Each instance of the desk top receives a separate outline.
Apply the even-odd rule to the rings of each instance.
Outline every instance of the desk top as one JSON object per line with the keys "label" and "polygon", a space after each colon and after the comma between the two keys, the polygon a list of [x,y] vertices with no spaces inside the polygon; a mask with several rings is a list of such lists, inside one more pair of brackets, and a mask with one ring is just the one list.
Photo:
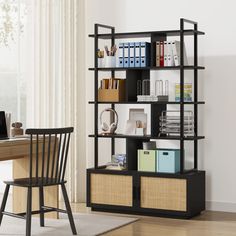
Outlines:
{"label": "desk top", "polygon": [[6,145],[15,145],[24,143],[28,142],[27,143],[31,140],[30,139],[29,137],[23,137],[21,138],[14,138],[4,139],[0,140],[0,147]]}
{"label": "desk top", "polygon": [[4,140],[0,140],[0,161],[9,160],[11,160],[21,158],[27,155],[29,155],[29,149],[30,139],[25,137],[23,138],[12,138]]}

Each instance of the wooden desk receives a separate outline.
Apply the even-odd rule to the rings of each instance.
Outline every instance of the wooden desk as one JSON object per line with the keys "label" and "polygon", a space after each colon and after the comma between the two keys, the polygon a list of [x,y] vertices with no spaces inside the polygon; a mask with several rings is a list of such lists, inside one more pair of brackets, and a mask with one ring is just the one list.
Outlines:
{"label": "wooden desk", "polygon": [[[0,140],[0,161],[9,160],[13,160],[13,179],[18,178],[23,178],[29,176],[29,150],[30,140],[26,138],[20,138],[18,139]],[[13,187],[13,213],[26,212],[26,204],[27,198],[26,189],[18,187]],[[44,187],[44,196],[45,206],[58,207],[59,204],[58,199],[58,189],[57,185],[52,187]],[[32,210],[39,210],[39,193],[38,188],[33,188],[32,196],[33,196],[32,206]],[[52,212],[50,213],[45,213],[45,217],[52,218],[58,218],[58,212]]]}

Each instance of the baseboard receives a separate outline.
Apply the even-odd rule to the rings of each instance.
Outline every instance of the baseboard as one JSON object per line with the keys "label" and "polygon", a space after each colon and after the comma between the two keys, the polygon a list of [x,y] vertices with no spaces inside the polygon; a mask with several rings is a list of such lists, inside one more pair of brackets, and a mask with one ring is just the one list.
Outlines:
{"label": "baseboard", "polygon": [[224,202],[206,201],[206,210],[215,211],[232,212],[236,213],[236,203]]}

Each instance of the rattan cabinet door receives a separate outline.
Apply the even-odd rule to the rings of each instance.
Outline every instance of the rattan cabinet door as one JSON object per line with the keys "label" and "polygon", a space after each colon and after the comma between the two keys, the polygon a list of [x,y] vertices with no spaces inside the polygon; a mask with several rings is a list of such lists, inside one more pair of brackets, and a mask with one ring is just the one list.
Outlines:
{"label": "rattan cabinet door", "polygon": [[140,204],[141,208],[161,209],[164,210],[187,211],[187,180],[185,179],[168,178],[152,177],[146,177],[142,176],[140,180]]}
{"label": "rattan cabinet door", "polygon": [[91,176],[91,203],[94,204],[104,204],[109,205],[126,206],[131,207],[133,202],[133,183],[132,176],[123,175],[103,174],[98,174],[92,173]]}

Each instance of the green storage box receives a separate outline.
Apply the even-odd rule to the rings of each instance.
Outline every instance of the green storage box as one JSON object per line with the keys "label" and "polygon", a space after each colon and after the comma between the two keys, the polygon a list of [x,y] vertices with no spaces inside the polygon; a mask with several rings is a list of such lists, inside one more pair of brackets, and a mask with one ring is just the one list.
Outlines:
{"label": "green storage box", "polygon": [[157,171],[157,166],[156,166],[158,162],[156,161],[158,153],[156,150],[138,150],[138,171],[142,171],[155,172]]}

